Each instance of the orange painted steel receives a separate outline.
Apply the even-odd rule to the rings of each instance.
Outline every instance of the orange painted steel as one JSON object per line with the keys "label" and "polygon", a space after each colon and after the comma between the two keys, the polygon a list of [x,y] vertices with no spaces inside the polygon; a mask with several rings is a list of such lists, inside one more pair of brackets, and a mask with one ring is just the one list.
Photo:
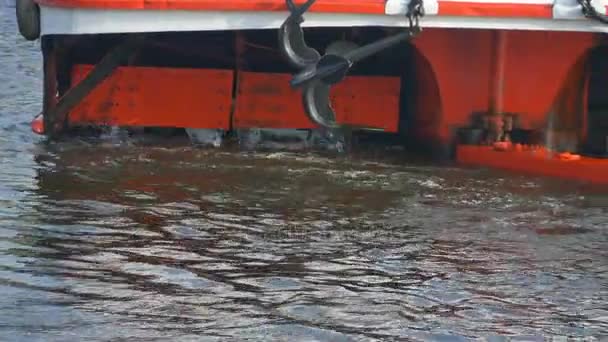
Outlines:
{"label": "orange painted steel", "polygon": [[35,134],[41,135],[45,134],[44,125],[44,123],[42,113],[40,113],[31,121],[30,126],[32,130]]}
{"label": "orange painted steel", "polygon": [[458,162],[465,165],[478,166],[483,166],[541,176],[554,177],[588,182],[596,184],[608,184],[608,159],[587,158],[569,154],[553,155],[545,149],[525,150],[517,150],[497,151],[493,147],[483,146],[462,145],[457,147],[457,158]]}
{"label": "orange painted steel", "polygon": [[[240,72],[238,78],[238,87],[236,109],[233,118],[233,128],[294,128],[307,129],[317,127],[307,117],[303,109],[301,93],[297,90],[291,89],[288,83],[292,76],[288,74],[281,74],[246,72]],[[336,113],[337,121],[342,124],[377,127],[382,127],[388,132],[394,132],[398,131],[399,113],[400,79],[396,77],[379,77],[349,76],[342,82],[336,85],[332,92],[333,107]]]}
{"label": "orange painted steel", "polygon": [[[192,10],[215,11],[286,11],[287,8],[284,0],[225,0],[221,1],[215,0],[35,0],[38,4],[46,6],[74,8],[115,9],[141,10],[145,9],[168,10]],[[385,14],[385,0],[319,0],[310,8],[310,12],[344,13],[381,14]],[[296,0],[295,4],[301,4],[305,2],[304,0]]]}
{"label": "orange painted steel", "polygon": [[417,102],[424,101],[424,108],[416,107],[413,124],[416,130],[419,126],[425,132],[421,135],[415,130],[414,134],[425,140],[432,140],[438,143],[448,143],[451,137],[451,128],[464,125],[468,122],[471,112],[487,109],[490,93],[488,87],[490,81],[492,32],[488,30],[454,30],[432,29],[428,28],[413,42],[418,51],[414,56],[414,67],[416,71],[417,88],[427,89],[430,93],[416,93]]}
{"label": "orange painted steel", "polygon": [[[230,115],[232,99],[233,71],[227,70],[155,68],[151,67],[121,67],[87,96],[70,114],[68,120],[70,124],[89,124],[102,125],[176,127],[229,129]],[[89,65],[78,65],[73,68],[72,77],[73,84],[82,80],[93,67]]]}
{"label": "orange painted steel", "polygon": [[[414,124],[421,121],[420,131],[414,134],[445,143],[450,141],[453,129],[468,125],[472,112],[487,111],[492,93],[488,86],[494,77],[492,74],[495,48],[495,36],[491,30],[450,30],[429,28],[415,40],[414,44],[418,51],[414,56],[414,62],[418,91],[417,98],[418,104],[414,114]],[[504,31],[505,40],[502,99],[502,111],[520,114],[521,128],[530,129],[545,127],[547,116],[564,90],[566,81],[576,70],[575,66],[595,44],[593,33],[578,32]],[[427,89],[427,93],[419,93],[423,89]]]}
{"label": "orange painted steel", "polygon": [[553,9],[551,4],[525,4],[503,3],[487,3],[460,1],[438,1],[438,14],[448,16],[464,16],[509,17],[517,17],[546,18],[551,19],[553,16]]}

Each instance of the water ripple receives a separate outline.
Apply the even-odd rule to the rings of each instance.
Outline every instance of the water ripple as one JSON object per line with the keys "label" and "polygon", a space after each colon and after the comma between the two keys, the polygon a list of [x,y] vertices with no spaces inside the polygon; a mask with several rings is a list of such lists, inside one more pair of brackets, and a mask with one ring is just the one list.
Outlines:
{"label": "water ripple", "polygon": [[41,64],[38,44],[19,39],[11,12],[0,6],[0,85],[0,215],[0,341],[156,340],[209,341],[233,339],[300,340],[417,340],[462,341],[483,337],[490,341],[542,341],[549,337],[594,338],[598,341],[608,335],[608,251],[608,189],[494,172],[397,163],[361,158],[329,158],[312,154],[219,152],[180,147],[147,147],[132,143],[78,141],[46,144],[29,132],[28,121],[40,110]]}

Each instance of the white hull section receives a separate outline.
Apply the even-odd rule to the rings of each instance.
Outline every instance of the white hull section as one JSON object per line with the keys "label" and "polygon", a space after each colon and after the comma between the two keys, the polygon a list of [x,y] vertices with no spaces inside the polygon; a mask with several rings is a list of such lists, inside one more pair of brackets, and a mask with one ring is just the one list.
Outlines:
{"label": "white hull section", "polygon": [[[237,30],[250,29],[278,29],[287,16],[287,12],[218,11],[140,10],[107,10],[49,7],[41,6],[41,27],[42,35],[61,34],[83,34],[197,31]],[[561,12],[566,19],[501,18],[487,17],[442,16],[432,15],[433,8],[428,8],[427,15],[421,21],[421,27],[450,28],[498,29],[557,31],[608,32],[608,25],[589,19],[582,18],[579,9],[566,5]],[[396,15],[400,11],[395,7],[391,7],[395,13],[388,13],[393,15],[341,14],[327,13],[306,13],[304,27],[361,27],[370,26],[393,27],[407,27],[407,19],[402,15]],[[572,1],[558,0],[558,3]]]}

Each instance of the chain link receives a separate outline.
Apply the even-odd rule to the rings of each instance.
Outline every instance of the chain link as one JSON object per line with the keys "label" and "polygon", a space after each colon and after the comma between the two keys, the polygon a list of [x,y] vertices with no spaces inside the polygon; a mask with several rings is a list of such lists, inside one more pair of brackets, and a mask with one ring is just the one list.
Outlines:
{"label": "chain link", "polygon": [[423,0],[410,0],[408,5],[408,9],[406,15],[409,21],[409,28],[411,32],[415,35],[422,31],[422,30],[419,24],[420,18],[424,16],[425,14]]}
{"label": "chain link", "polygon": [[608,24],[608,16],[600,13],[598,12],[597,11],[591,3],[591,0],[577,0],[577,2],[581,5],[582,9],[582,12],[585,17],[597,20],[603,23]]}

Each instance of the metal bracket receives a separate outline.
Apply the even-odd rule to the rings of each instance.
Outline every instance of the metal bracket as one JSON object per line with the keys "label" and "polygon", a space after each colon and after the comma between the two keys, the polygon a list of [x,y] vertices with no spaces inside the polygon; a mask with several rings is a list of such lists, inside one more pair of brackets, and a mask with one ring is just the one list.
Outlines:
{"label": "metal bracket", "polygon": [[45,108],[44,112],[45,124],[45,130],[52,139],[59,134],[65,125],[69,112],[73,109],[89,94],[101,83],[111,75],[120,65],[128,60],[144,42],[144,35],[129,35],[123,42],[112,48],[83,80],[71,88],[56,102],[50,99],[56,96],[56,85],[51,87],[50,82],[57,82],[52,78],[56,76],[55,66],[50,64],[56,63],[56,57],[51,50],[48,62],[47,60],[49,74],[45,76],[45,84],[50,83],[45,88]]}

